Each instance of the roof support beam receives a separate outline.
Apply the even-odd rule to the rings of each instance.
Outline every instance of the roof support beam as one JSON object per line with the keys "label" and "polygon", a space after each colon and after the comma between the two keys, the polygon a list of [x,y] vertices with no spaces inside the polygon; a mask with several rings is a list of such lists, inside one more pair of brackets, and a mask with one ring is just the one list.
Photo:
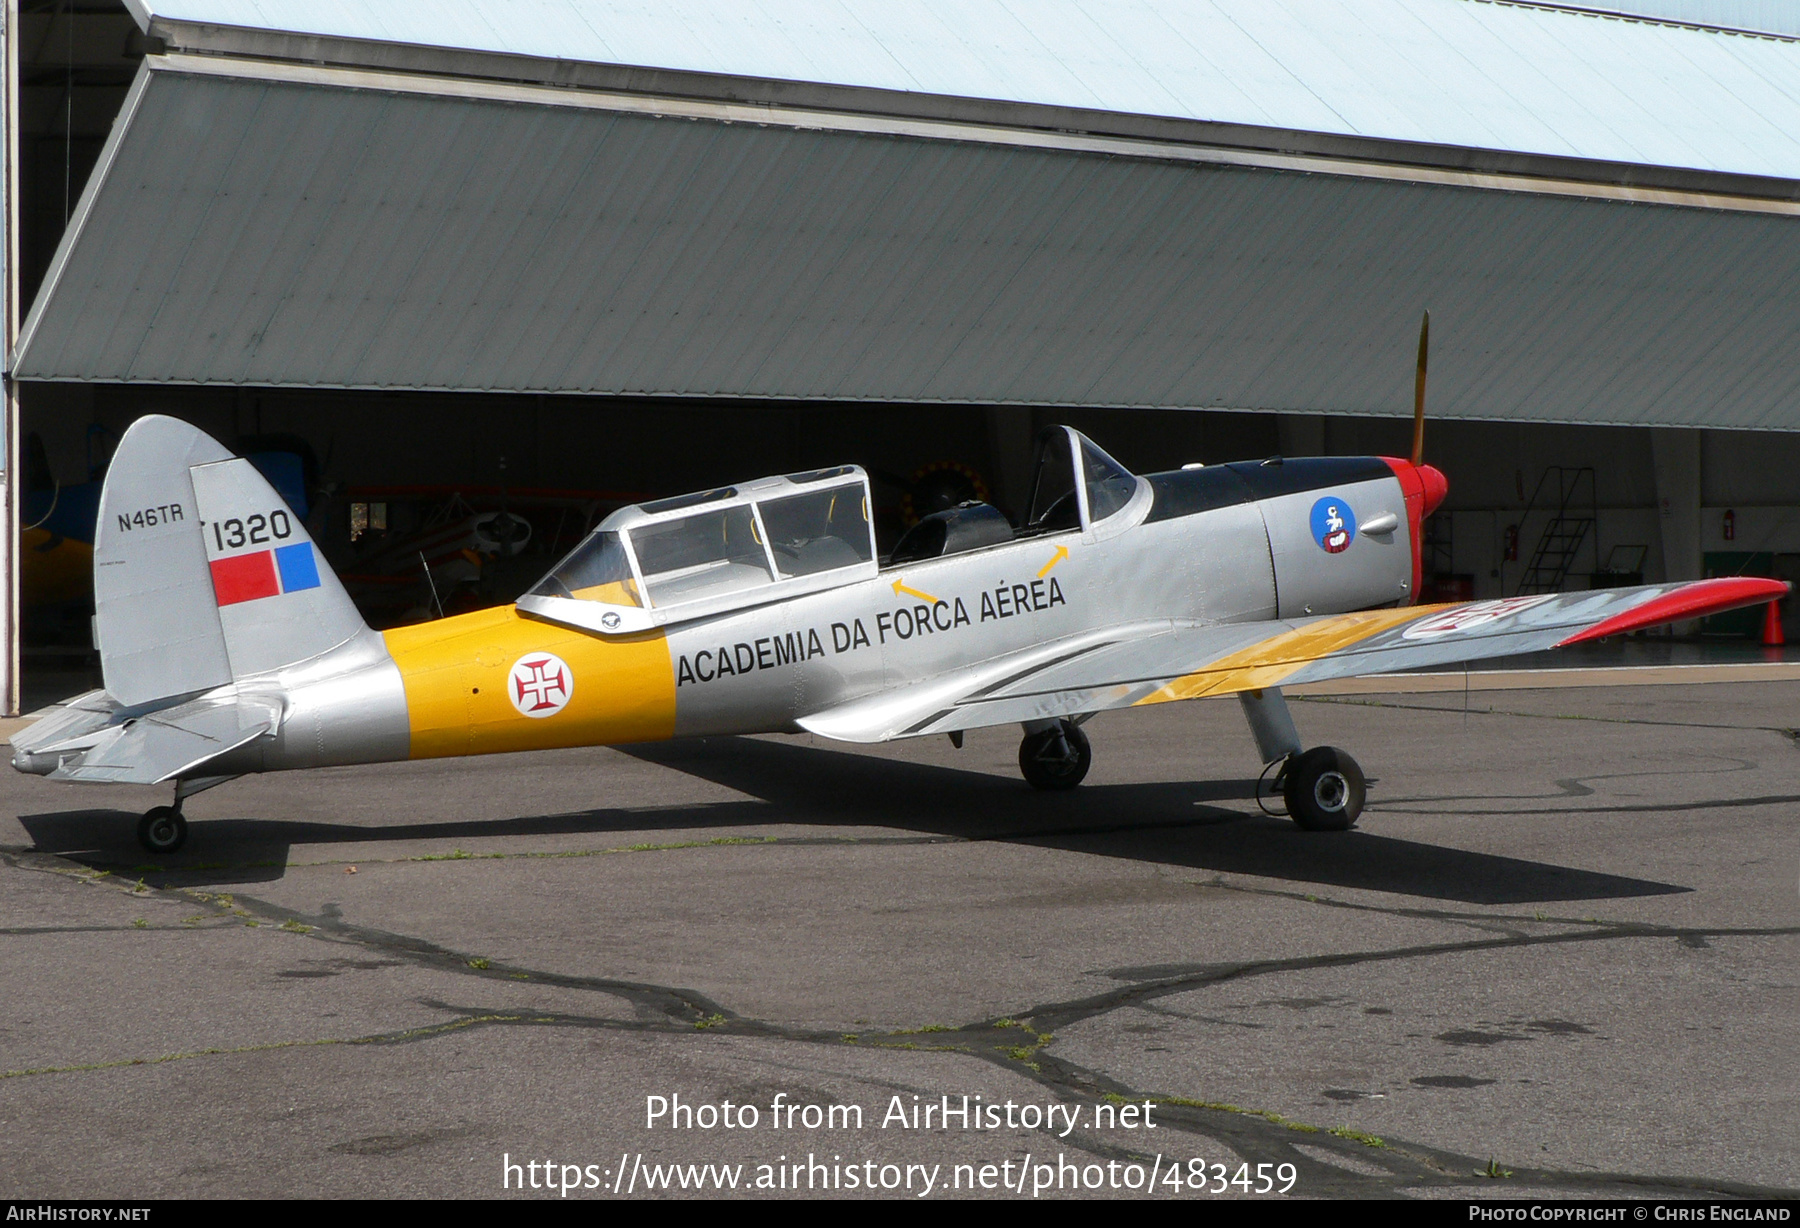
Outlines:
{"label": "roof support beam", "polygon": [[[1243,167],[1600,200],[1800,216],[1800,185],[1788,181],[1588,163],[1576,159],[1480,158],[1471,151],[1449,151],[1451,161],[1469,161],[1471,168],[1377,155],[1419,151],[1397,143],[1339,141],[1342,152],[1330,152],[1331,142],[1314,139],[1321,152],[1300,152],[1208,140],[1211,126],[1164,121],[1157,136],[1077,131],[1030,122],[1039,108],[1016,106],[983,121],[726,98],[712,98],[427,73],[253,59],[211,54],[171,53],[146,58],[147,70],[504,102],[515,102],[676,118],[966,142],[1223,166]],[[1484,163],[1509,163],[1522,169],[1478,169]],[[1109,127],[1133,117],[1113,117]],[[1281,135],[1265,134],[1264,139],[1281,142]]]}

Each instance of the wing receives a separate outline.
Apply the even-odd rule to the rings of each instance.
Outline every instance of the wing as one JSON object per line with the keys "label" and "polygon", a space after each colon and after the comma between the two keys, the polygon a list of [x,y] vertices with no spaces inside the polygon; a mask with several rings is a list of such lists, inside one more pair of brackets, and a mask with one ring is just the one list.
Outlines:
{"label": "wing", "polygon": [[871,742],[1273,687],[1456,664],[1464,661],[1538,651],[1779,599],[1790,587],[1782,581],[1736,578],[1361,612],[1300,620],[1203,625],[1167,620],[1131,624],[1047,644],[800,718],[802,728],[840,741]]}

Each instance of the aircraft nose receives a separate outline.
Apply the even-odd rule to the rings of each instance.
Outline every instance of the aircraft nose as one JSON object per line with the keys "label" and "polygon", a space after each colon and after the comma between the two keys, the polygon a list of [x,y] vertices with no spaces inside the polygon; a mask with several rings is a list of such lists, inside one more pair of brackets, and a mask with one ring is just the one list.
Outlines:
{"label": "aircraft nose", "polygon": [[1448,488],[1447,479],[1443,473],[1431,465],[1420,465],[1417,470],[1422,485],[1423,501],[1423,516],[1430,516],[1447,496]]}
{"label": "aircraft nose", "polygon": [[1406,498],[1409,516],[1414,518],[1414,527],[1437,508],[1447,496],[1448,482],[1444,474],[1432,465],[1414,465],[1407,459],[1383,456],[1384,461],[1393,471],[1400,484]]}

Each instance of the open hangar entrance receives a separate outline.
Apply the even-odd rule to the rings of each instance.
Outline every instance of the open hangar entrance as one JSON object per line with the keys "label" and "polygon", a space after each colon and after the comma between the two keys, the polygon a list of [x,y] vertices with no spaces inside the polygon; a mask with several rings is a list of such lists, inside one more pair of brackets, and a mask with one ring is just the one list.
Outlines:
{"label": "open hangar entrance", "polygon": [[[328,556],[348,569],[458,495],[475,511],[553,507],[494,599],[612,502],[853,459],[877,473],[890,536],[916,499],[967,492],[1017,507],[1036,426],[1068,420],[1139,470],[1273,454],[1405,452],[1412,335],[1422,305],[1436,317],[1428,456],[1453,478],[1430,568],[1463,596],[1517,592],[1550,520],[1542,485],[1554,468],[1590,524],[1553,583],[1578,587],[1608,572],[1677,579],[1799,551],[1792,486],[1800,341],[1785,324],[1800,261],[1790,178],[1281,135],[1109,113],[677,73],[190,22],[96,4],[28,6],[15,26],[14,272],[10,491],[23,502],[92,480],[122,426],[144,412],[172,412],[232,443],[296,456]],[[79,604],[22,626],[43,649],[81,652]],[[429,614],[416,574],[396,572],[385,618]]]}
{"label": "open hangar entrance", "polygon": [[[916,518],[973,497],[1015,514],[1025,499],[1035,434],[1050,422],[1074,421],[1146,469],[1169,468],[1203,457],[1266,456],[1279,446],[1274,420],[1266,416],[945,406],[569,397],[495,394],[398,393],[34,383],[23,388],[32,509],[103,474],[112,446],[133,419],[159,412],[192,422],[238,451],[296,455],[303,485],[282,488],[376,627],[511,599],[546,572],[600,518],[619,505],[776,474],[858,462],[873,476],[877,540],[885,551]],[[27,673],[91,666],[86,589],[76,601],[27,603],[25,624]],[[480,558],[458,562],[465,542],[439,542],[440,531],[469,515],[504,510],[529,522],[528,535],[515,558],[477,547]]]}
{"label": "open hangar entrance", "polygon": [[[1032,440],[1043,425],[1064,421],[1087,433],[1137,472],[1276,455],[1405,454],[1411,425],[1405,419],[1195,411],[714,401],[483,394],[315,392],[306,390],[47,384],[26,387],[24,428],[49,472],[32,474],[33,507],[45,488],[75,488],[103,469],[111,444],[136,416],[161,412],[190,421],[240,451],[289,450],[304,458],[302,496],[310,531],[377,627],[512,599],[539,577],[596,521],[618,504],[852,461],[875,477],[877,539],[884,551],[916,517],[967,497],[986,499],[1014,516],[1027,497]],[[1429,457],[1451,477],[1451,493],[1434,526],[1427,573],[1438,599],[1513,595],[1526,586],[1535,546],[1552,530],[1558,481],[1568,484],[1570,517],[1589,519],[1557,586],[1657,581],[1669,574],[1652,435],[1647,429],[1432,421],[1427,434]],[[1712,575],[1748,568],[1800,580],[1800,517],[1791,475],[1800,469],[1800,435],[1756,432],[1699,432],[1699,566]],[[24,628],[27,700],[87,679],[94,673],[85,590],[72,601],[27,604]],[[432,531],[465,515],[504,508],[532,525],[517,557],[480,549],[472,567],[458,564]],[[1745,635],[1757,629],[1742,618],[1708,626],[1713,635]]]}

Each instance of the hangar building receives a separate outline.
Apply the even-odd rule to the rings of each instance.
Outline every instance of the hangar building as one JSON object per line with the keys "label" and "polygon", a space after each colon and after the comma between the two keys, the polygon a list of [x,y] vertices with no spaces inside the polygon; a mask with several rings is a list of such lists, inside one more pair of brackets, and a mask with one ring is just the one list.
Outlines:
{"label": "hangar building", "polygon": [[[927,499],[975,490],[1016,505],[1036,427],[1066,419],[1141,470],[1275,453],[1404,451],[1418,316],[1433,312],[1428,457],[1452,477],[1429,563],[1448,591],[1481,595],[1735,568],[1782,569],[1800,545],[1800,30],[1775,5],[1684,0],[1587,7],[1459,0],[384,0],[5,0],[5,667],[12,711],[38,654],[81,652],[78,598],[31,603],[32,575],[75,536],[42,517],[72,508],[125,425],[146,411],[181,415],[238,448],[296,457],[314,534],[341,569],[373,569],[383,544],[487,504],[535,509],[526,570],[541,570],[607,502],[854,459],[875,471],[897,520]],[[433,576],[421,548],[422,575],[371,574],[371,592]]]}

